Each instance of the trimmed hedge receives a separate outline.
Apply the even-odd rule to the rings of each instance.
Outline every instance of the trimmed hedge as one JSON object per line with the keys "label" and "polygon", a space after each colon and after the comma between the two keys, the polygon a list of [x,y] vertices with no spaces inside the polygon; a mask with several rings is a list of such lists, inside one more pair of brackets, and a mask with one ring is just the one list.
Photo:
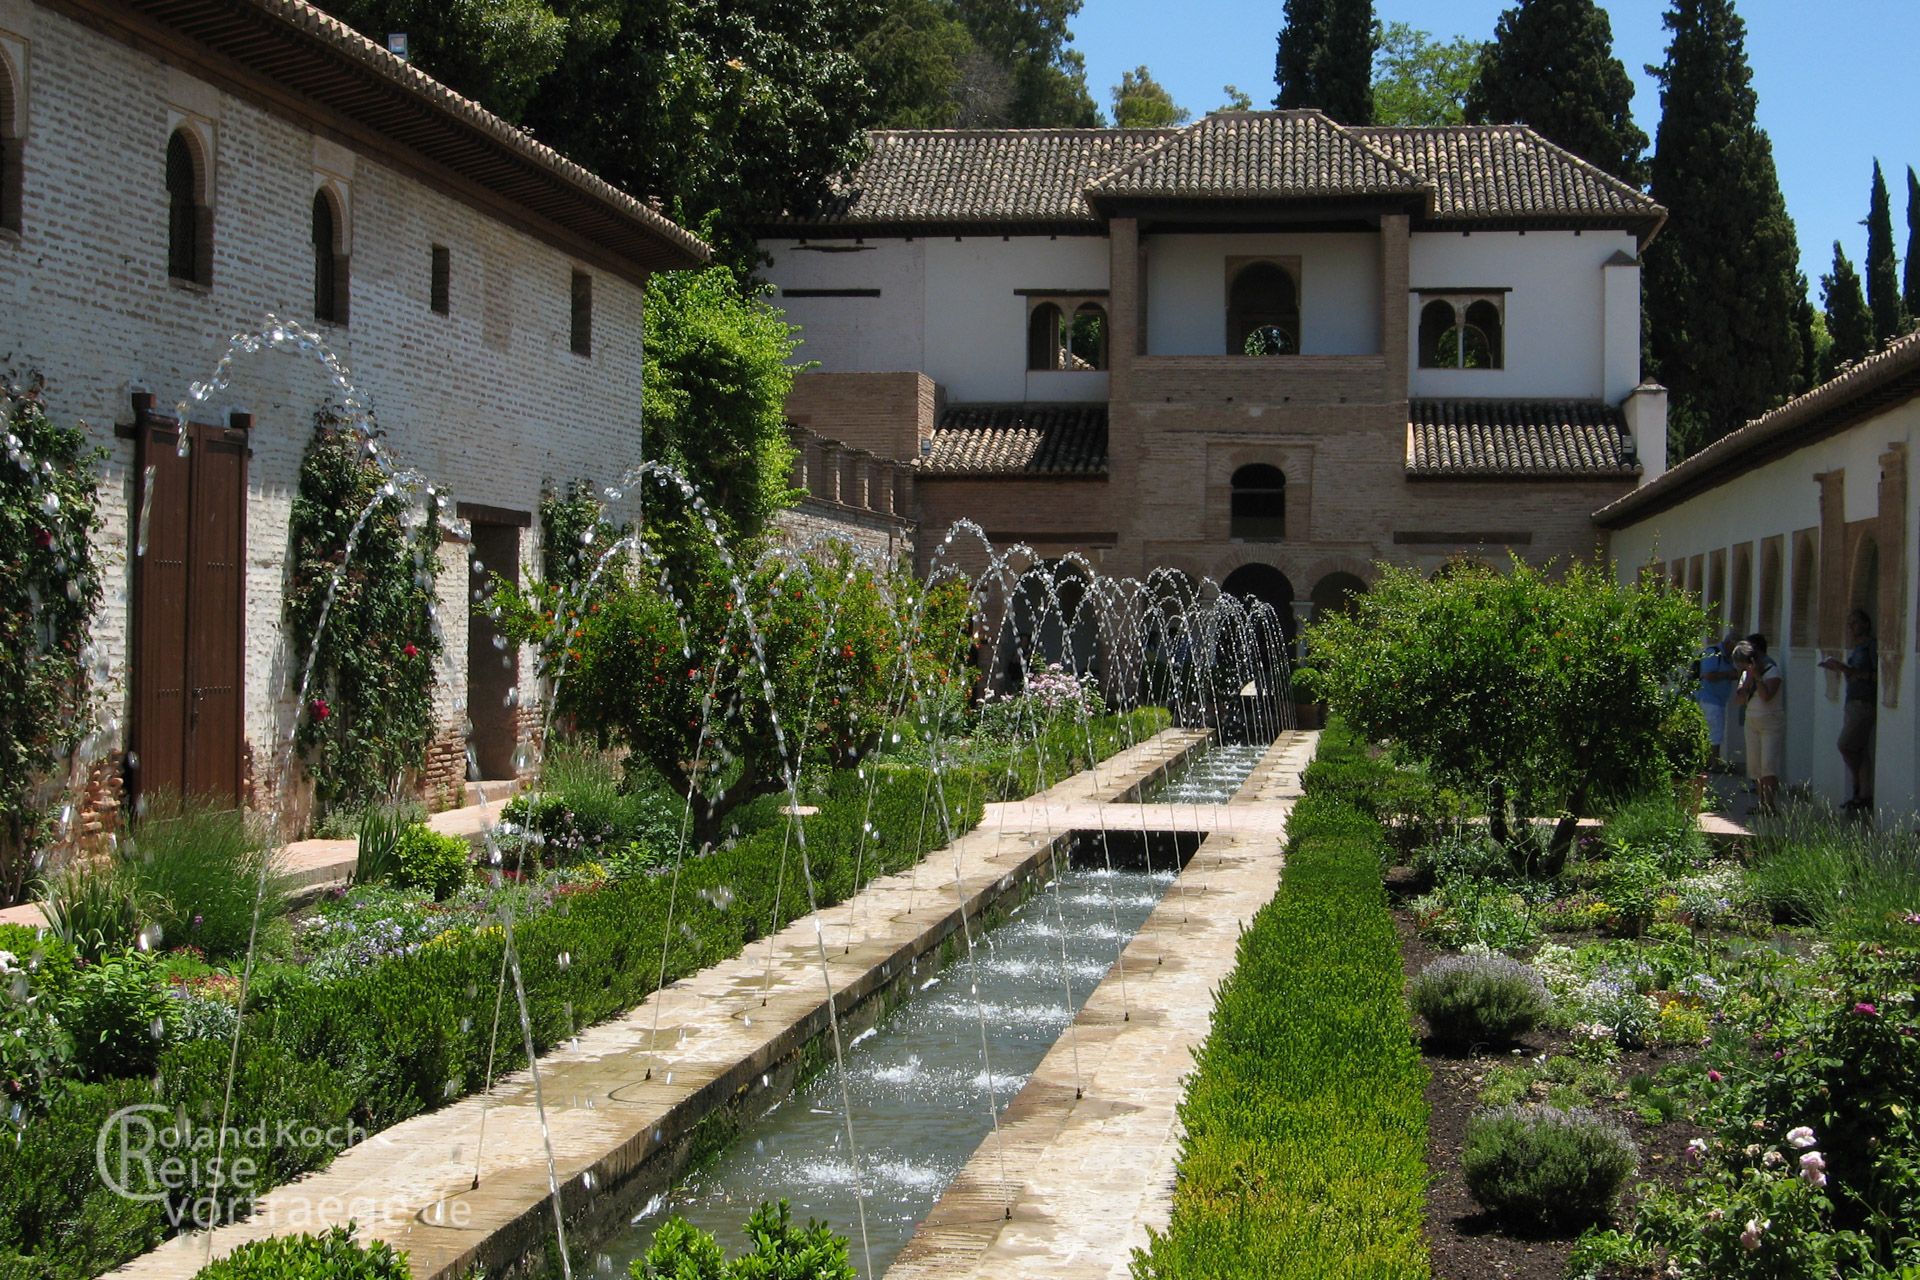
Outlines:
{"label": "trimmed hedge", "polygon": [[306,1234],[258,1240],[242,1245],[231,1254],[202,1268],[193,1280],[410,1280],[407,1255],[378,1240],[364,1247],[353,1240],[353,1223],[334,1228],[323,1235]]}
{"label": "trimmed hedge", "polygon": [[1218,990],[1212,1032],[1200,1051],[1180,1113],[1185,1128],[1169,1229],[1134,1257],[1136,1277],[1423,1278],[1431,1274],[1423,1228],[1427,1182],[1426,1070],[1411,1039],[1398,946],[1381,879],[1385,847],[1382,829],[1355,798],[1388,772],[1367,759],[1364,746],[1336,724],[1328,729],[1288,826],[1289,848],[1279,891],[1242,936],[1235,970]]}

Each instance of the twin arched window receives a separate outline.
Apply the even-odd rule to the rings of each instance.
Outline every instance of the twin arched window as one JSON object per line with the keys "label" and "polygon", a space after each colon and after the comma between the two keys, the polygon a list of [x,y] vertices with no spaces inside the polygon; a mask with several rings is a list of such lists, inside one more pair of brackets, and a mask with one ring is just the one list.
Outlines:
{"label": "twin arched window", "polygon": [[1033,305],[1029,314],[1027,341],[1027,367],[1029,371],[1094,371],[1107,369],[1107,318],[1104,308],[1092,301],[1082,302],[1069,314],[1061,303],[1041,300]]}
{"label": "twin arched window", "polygon": [[1421,368],[1498,369],[1503,365],[1502,318],[1499,305],[1491,299],[1435,298],[1422,307],[1419,331],[1419,362]]}
{"label": "twin arched window", "polygon": [[1264,464],[1253,464],[1237,468],[1231,480],[1230,536],[1237,539],[1264,541],[1281,541],[1285,535],[1286,478],[1278,468]]}
{"label": "twin arched window", "polygon": [[1245,265],[1233,276],[1228,291],[1227,352],[1251,355],[1292,355],[1301,352],[1299,294],[1296,276],[1277,262],[1261,260]]}

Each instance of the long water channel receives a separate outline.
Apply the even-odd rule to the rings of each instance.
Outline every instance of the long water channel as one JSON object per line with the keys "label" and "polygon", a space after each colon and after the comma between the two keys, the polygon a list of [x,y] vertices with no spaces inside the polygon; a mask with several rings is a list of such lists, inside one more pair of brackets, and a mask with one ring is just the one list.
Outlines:
{"label": "long water channel", "polygon": [[[1003,1112],[1164,894],[1199,838],[1133,833],[1079,833],[1056,864],[1058,875],[985,933],[975,933],[973,960],[963,953],[938,972],[925,962],[915,969],[911,998],[847,1046],[846,1065],[874,1276],[882,1274],[957,1173],[990,1135],[989,1098]],[[691,1172],[666,1196],[658,1197],[602,1250],[618,1276],[645,1251],[660,1223],[676,1214],[715,1234],[731,1253],[746,1247],[741,1225],[759,1202],[786,1198],[796,1220],[821,1219],[852,1239],[855,1264],[860,1263],[854,1166],[847,1153],[837,1068],[822,1071],[748,1127],[724,1153]],[[1233,795],[1266,748],[1217,748],[1198,757],[1161,787],[1158,802],[1219,803]],[[992,1079],[981,1064],[983,1023]]]}

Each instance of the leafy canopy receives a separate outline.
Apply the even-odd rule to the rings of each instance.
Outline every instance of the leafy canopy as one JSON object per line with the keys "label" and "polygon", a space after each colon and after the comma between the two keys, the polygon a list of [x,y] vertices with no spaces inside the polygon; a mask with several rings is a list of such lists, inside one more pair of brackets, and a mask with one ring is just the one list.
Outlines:
{"label": "leafy canopy", "polygon": [[1344,124],[1365,125],[1373,123],[1372,71],[1378,33],[1371,0],[1286,0],[1276,59],[1277,109],[1315,108]]}
{"label": "leafy canopy", "polygon": [[1441,42],[1406,22],[1394,21],[1380,29],[1372,82],[1374,124],[1385,125],[1422,126],[1462,124],[1467,97],[1480,55],[1480,46],[1464,36]]}
{"label": "leafy canopy", "polygon": [[1900,336],[1906,329],[1909,321],[1901,295],[1897,260],[1895,255],[1889,192],[1877,158],[1873,165],[1869,214],[1867,219],[1866,296],[1871,311],[1875,343],[1882,345]]}
{"label": "leafy canopy", "polygon": [[1642,155],[1649,140],[1632,121],[1630,107],[1635,87],[1624,65],[1613,55],[1610,17],[1594,0],[1521,0],[1497,19],[1493,41],[1481,48],[1465,105],[1465,119],[1473,123],[1521,123],[1605,171],[1636,185],[1643,179]]}
{"label": "leafy canopy", "polygon": [[1153,79],[1146,66],[1142,65],[1132,71],[1123,71],[1120,82],[1114,86],[1112,93],[1115,126],[1121,128],[1158,128],[1184,123],[1190,118],[1190,112],[1176,104],[1167,90]]}
{"label": "leafy canopy", "polygon": [[1846,256],[1839,241],[1833,244],[1834,259],[1831,273],[1823,274],[1821,283],[1826,327],[1830,340],[1822,376],[1831,377],[1842,366],[1862,359],[1872,351],[1874,344],[1874,317],[1863,291],[1862,282],[1854,266]]}
{"label": "leafy canopy", "polygon": [[1706,623],[1697,604],[1657,583],[1620,586],[1599,569],[1576,563],[1559,578],[1515,560],[1506,573],[1464,563],[1429,580],[1408,569],[1392,568],[1344,614],[1325,617],[1308,633],[1318,672],[1316,688],[1348,723],[1371,740],[1385,739],[1424,764],[1442,784],[1487,798],[1497,834],[1504,831],[1508,803],[1521,815],[1570,815],[1564,825],[1601,804],[1667,781],[1667,720],[1691,694],[1674,679],[1704,636]]}

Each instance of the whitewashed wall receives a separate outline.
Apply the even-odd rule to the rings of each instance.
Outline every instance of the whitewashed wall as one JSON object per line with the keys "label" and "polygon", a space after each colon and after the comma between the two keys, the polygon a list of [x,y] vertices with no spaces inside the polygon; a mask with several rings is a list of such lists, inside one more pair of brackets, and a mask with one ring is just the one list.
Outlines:
{"label": "whitewashed wall", "polygon": [[[98,635],[125,679],[134,443],[114,438],[112,424],[130,419],[129,389],[143,386],[168,408],[211,371],[233,333],[257,327],[269,312],[312,324],[311,198],[323,178],[347,191],[351,265],[349,325],[321,327],[375,407],[394,457],[423,472],[455,500],[533,511],[543,479],[608,481],[639,456],[642,291],[594,269],[593,356],[570,352],[570,256],[481,214],[392,168],[351,152],[141,52],[23,0],[0,0],[0,26],[27,52],[29,83],[22,235],[0,239],[0,346],[13,369],[44,374],[50,411],[60,421],[84,420],[109,454],[101,493],[111,571]],[[247,537],[246,730],[259,766],[289,706],[276,690],[285,665],[280,629],[289,508],[302,451],[329,388],[312,360],[278,351],[240,359],[229,387],[196,416],[214,422],[234,408],[254,414]],[[164,157],[173,122],[185,115],[203,121],[214,137],[212,287],[203,291],[168,281]],[[448,659],[438,698],[444,728],[465,685],[465,558],[452,556],[442,592]],[[451,315],[429,310],[431,244],[451,249]],[[531,529],[522,534],[523,557],[533,556]]]}
{"label": "whitewashed wall", "polygon": [[1159,235],[1146,237],[1147,338],[1149,355],[1226,355],[1227,258],[1270,256],[1300,259],[1301,351],[1307,355],[1376,354],[1381,350],[1379,240],[1375,234]]}
{"label": "whitewashed wall", "polygon": [[[1815,528],[1815,571],[1811,577],[1818,591],[1819,472],[1845,472],[1845,520],[1867,519],[1878,511],[1879,459],[1889,443],[1906,442],[1910,456],[1920,448],[1920,402],[1911,402],[1728,481],[1673,508],[1611,533],[1611,553],[1624,580],[1650,561],[1672,562],[1724,548],[1730,575],[1733,571],[1732,547],[1750,541],[1756,543],[1747,598],[1760,607],[1761,539],[1785,534],[1780,607],[1783,620],[1794,616],[1794,532]],[[1820,654],[1814,646],[1793,646],[1791,625],[1777,625],[1778,635],[1768,637],[1785,666],[1788,697],[1787,782],[1810,781],[1816,790],[1836,802],[1846,798],[1844,768],[1835,747],[1843,712],[1840,681],[1816,668]],[[1884,652],[1897,645],[1905,655],[1897,688],[1897,706],[1879,708],[1875,796],[1883,810],[1899,814],[1920,808],[1920,742],[1915,741],[1920,719],[1920,657],[1915,656],[1917,589],[1908,581],[1906,616],[1874,619],[1877,640]],[[1910,575],[1920,562],[1920,523],[1909,513],[1905,564]],[[1883,549],[1882,573],[1893,572],[1891,549]],[[1732,624],[1744,632],[1753,624],[1736,618]],[[1724,597],[1730,603],[1737,594],[1730,583]]]}
{"label": "whitewashed wall", "polygon": [[[833,372],[924,372],[943,388],[951,402],[1018,402],[1030,398],[1026,367],[1027,297],[1020,290],[1094,291],[1108,288],[1109,241],[1101,237],[946,237],[852,241],[765,241],[761,246],[773,260],[764,273],[780,290],[879,288],[879,297],[774,297],[801,331],[799,356]],[[1046,383],[1033,398],[1102,401],[1106,393],[1104,377]]]}
{"label": "whitewashed wall", "polygon": [[[1634,254],[1637,247],[1632,233],[1608,231],[1475,232],[1415,232],[1410,238],[1410,288],[1415,289],[1505,289],[1505,359],[1499,370],[1437,370],[1418,367],[1418,335],[1422,300],[1416,292],[1408,298],[1410,391],[1417,398],[1580,398],[1618,403],[1639,382],[1638,268],[1615,268],[1615,304],[1609,312],[1605,263],[1617,253]],[[1622,271],[1633,273],[1631,282],[1619,278]]]}

